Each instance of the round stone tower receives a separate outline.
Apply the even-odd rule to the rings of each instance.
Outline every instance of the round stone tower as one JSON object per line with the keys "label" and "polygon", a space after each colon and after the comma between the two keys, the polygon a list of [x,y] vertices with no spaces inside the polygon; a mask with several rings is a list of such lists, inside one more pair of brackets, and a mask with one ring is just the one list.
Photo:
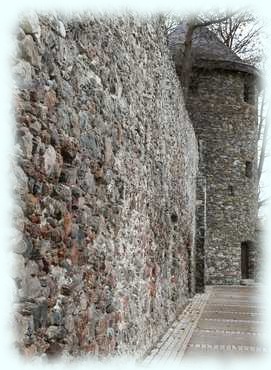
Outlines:
{"label": "round stone tower", "polygon": [[[200,156],[198,183],[198,193],[197,238],[196,242],[198,274],[196,281],[198,285],[211,284],[239,284],[241,280],[254,278],[254,246],[257,211],[257,103],[256,92],[257,70],[244,62],[228,48],[208,29],[201,27],[194,32],[192,46],[192,71],[186,105],[197,136]],[[169,35],[169,44],[176,66],[176,70],[179,76],[182,66],[182,55],[184,38],[186,30],[184,25],[180,25]],[[206,189],[206,195],[202,195],[202,189]]]}

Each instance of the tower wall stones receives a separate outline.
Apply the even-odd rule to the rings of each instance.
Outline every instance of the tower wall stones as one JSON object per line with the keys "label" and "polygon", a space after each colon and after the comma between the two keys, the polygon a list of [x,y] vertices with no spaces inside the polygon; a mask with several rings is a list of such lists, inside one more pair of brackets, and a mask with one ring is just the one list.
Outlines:
{"label": "tower wall stones", "polygon": [[[255,90],[255,82],[252,76],[243,72],[229,71],[221,69],[203,69],[194,67],[187,103],[187,108],[196,133],[197,138],[202,144],[199,167],[201,172],[206,178],[206,195],[207,199],[206,208],[205,263],[205,280],[207,284],[239,284],[241,277],[241,244],[246,241],[255,242],[255,232],[257,213],[257,105],[253,90]],[[253,247],[249,247],[250,259],[253,263],[254,255]],[[254,269],[250,267],[249,277],[254,278]],[[250,88],[247,94],[246,88]],[[250,85],[246,86],[249,80]]]}
{"label": "tower wall stones", "polygon": [[196,196],[196,223],[195,250],[195,290],[198,294],[204,292],[205,288],[205,253],[206,231],[206,178],[199,172],[197,177]]}
{"label": "tower wall stones", "polygon": [[[193,292],[193,270],[195,214],[195,187],[197,164],[197,146],[193,128],[187,115],[174,68],[168,52],[163,23],[158,18],[141,21],[128,17],[109,19],[95,17],[66,19],[51,15],[39,16],[32,14],[21,22],[18,33],[18,53],[14,69],[16,80],[17,159],[14,171],[17,182],[15,218],[18,233],[14,247],[17,267],[13,273],[18,288],[16,300],[17,345],[24,354],[53,354],[64,352],[72,354],[144,353],[164,331],[187,302],[189,285]],[[239,146],[239,138],[251,136],[255,125],[248,119],[245,126],[239,122],[238,106],[234,102],[231,107],[236,113],[234,122],[226,122],[214,101],[206,101],[203,95],[198,103],[205,107],[208,116],[199,120],[197,130],[201,130],[200,123],[206,120],[219,145],[208,161],[208,166],[213,169],[218,153],[227,143],[233,132],[238,131],[238,153],[233,150],[228,167],[228,173],[222,175],[219,161],[213,176],[223,176],[220,186],[213,191],[209,202],[218,208],[217,217],[209,218],[209,239],[214,240],[211,225],[220,222],[228,216],[226,210],[220,217],[222,201],[230,207],[235,207],[233,200],[240,199],[240,208],[230,220],[229,232],[237,231],[236,239],[227,241],[231,249],[244,238],[250,238],[250,215],[246,209],[251,183],[242,176],[245,160],[253,160],[249,147]],[[230,178],[235,186],[236,195],[223,200]],[[218,240],[227,229],[220,227],[216,236]],[[221,268],[232,267],[226,254],[226,261]],[[225,253],[226,245],[219,244],[219,253]],[[248,116],[253,108],[243,104]],[[234,266],[239,264],[239,257],[236,252]],[[229,269],[235,279],[238,275],[235,270]],[[191,116],[197,121],[197,112],[193,111]],[[216,251],[217,243],[209,249]]]}

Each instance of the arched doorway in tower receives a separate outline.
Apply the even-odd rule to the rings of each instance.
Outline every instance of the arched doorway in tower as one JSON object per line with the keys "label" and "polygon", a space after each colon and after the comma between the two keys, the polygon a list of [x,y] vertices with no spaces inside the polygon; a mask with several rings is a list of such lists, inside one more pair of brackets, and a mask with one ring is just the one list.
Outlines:
{"label": "arched doorway in tower", "polygon": [[253,242],[251,241],[245,241],[241,243],[241,278],[244,279],[252,279],[253,277],[253,262],[252,258],[253,246]]}

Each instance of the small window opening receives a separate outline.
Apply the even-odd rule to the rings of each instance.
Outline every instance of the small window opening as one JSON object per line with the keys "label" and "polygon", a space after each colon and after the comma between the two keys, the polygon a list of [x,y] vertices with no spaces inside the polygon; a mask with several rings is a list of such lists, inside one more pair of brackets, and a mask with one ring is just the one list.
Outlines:
{"label": "small window opening", "polygon": [[244,82],[244,101],[249,104],[255,104],[255,88],[254,83],[252,79],[245,79]]}
{"label": "small window opening", "polygon": [[178,218],[177,214],[173,213],[172,215],[171,213],[171,219],[172,223],[177,223],[178,219]]}
{"label": "small window opening", "polygon": [[191,80],[189,84],[189,92],[193,95],[197,95],[198,93],[199,82],[197,76],[194,76]]}
{"label": "small window opening", "polygon": [[229,195],[234,196],[234,187],[231,185],[229,185],[228,188]]}
{"label": "small window opening", "polygon": [[252,178],[252,162],[248,161],[246,161],[246,166],[245,173],[246,177],[251,178]]}

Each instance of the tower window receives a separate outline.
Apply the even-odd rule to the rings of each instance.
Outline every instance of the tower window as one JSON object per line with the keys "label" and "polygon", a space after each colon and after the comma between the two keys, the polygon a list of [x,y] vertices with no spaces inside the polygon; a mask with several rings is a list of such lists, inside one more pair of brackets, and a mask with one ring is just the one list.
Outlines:
{"label": "tower window", "polygon": [[194,78],[190,83],[189,88],[190,92],[192,95],[196,95],[198,92],[198,83]]}
{"label": "tower window", "polygon": [[245,172],[246,177],[251,178],[252,178],[252,162],[248,161],[246,161],[246,165]]}
{"label": "tower window", "polygon": [[228,186],[228,191],[229,195],[234,196],[234,187],[231,185]]}
{"label": "tower window", "polygon": [[172,215],[171,213],[171,219],[172,223],[176,223],[178,221],[178,217],[177,214],[173,213]]}
{"label": "tower window", "polygon": [[254,81],[250,78],[245,78],[244,83],[244,101],[249,104],[255,104],[255,90]]}

